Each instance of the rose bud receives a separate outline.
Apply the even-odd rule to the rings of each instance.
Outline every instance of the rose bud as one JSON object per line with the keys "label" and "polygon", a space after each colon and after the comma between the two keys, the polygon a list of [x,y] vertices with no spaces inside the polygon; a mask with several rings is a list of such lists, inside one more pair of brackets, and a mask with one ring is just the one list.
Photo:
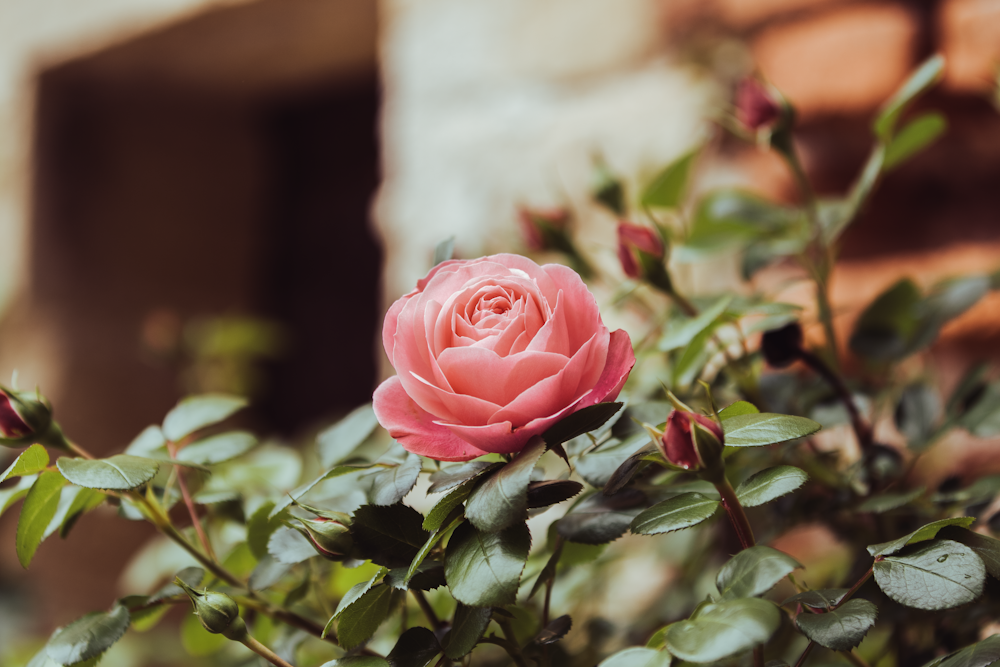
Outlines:
{"label": "rose bud", "polygon": [[618,228],[618,253],[623,270],[628,277],[636,280],[647,279],[655,269],[655,265],[662,264],[665,253],[664,243],[655,231],[650,228],[620,221]]}
{"label": "rose bud", "polygon": [[736,115],[738,120],[750,130],[757,131],[774,125],[782,115],[783,106],[780,100],[760,81],[753,77],[747,77],[738,84],[735,97]]}
{"label": "rose bud", "polygon": [[353,541],[349,527],[342,522],[321,517],[316,519],[299,521],[303,528],[297,528],[310,542],[317,552],[326,559],[336,561],[343,560],[347,558],[353,548]]}
{"label": "rose bud", "polygon": [[65,448],[66,441],[59,427],[52,419],[51,405],[38,392],[19,392],[0,386],[0,445],[19,447],[35,443]]}
{"label": "rose bud", "polygon": [[565,250],[566,233],[570,218],[568,210],[562,208],[548,209],[531,209],[523,207],[518,210],[518,217],[527,246],[534,251],[557,250],[561,251]]}
{"label": "rose bud", "polygon": [[793,322],[783,327],[765,332],[762,337],[761,350],[767,363],[774,368],[785,368],[800,358],[802,349],[803,337],[802,329],[798,322]]}
{"label": "rose bud", "polygon": [[32,433],[32,429],[27,425],[12,405],[11,398],[7,393],[0,391],[0,437],[11,439],[15,439],[22,438]]}
{"label": "rose bud", "polygon": [[714,472],[720,469],[724,436],[721,426],[708,416],[674,409],[668,416],[664,432],[657,444],[664,457],[671,463],[684,469]]}
{"label": "rose bud", "polygon": [[182,588],[192,601],[194,606],[194,612],[198,617],[205,630],[214,634],[222,634],[233,641],[241,641],[249,634],[245,623],[239,614],[239,607],[233,599],[224,594],[207,590],[199,592],[189,586],[179,578],[175,578],[175,583]]}

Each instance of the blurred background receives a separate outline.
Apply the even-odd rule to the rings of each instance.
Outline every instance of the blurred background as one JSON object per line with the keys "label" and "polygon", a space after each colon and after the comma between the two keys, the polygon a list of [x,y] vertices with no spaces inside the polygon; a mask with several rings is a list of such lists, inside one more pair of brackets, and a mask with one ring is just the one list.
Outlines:
{"label": "blurred background", "polygon": [[[106,0],[0,0],[0,376],[17,369],[21,387],[41,386],[66,431],[96,454],[118,451],[189,391],[228,390],[253,396],[256,428],[292,442],[364,401],[388,369],[378,339],[384,308],[428,270],[436,243],[454,234],[458,256],[525,249],[515,220],[518,205],[568,206],[576,216],[587,251],[616,272],[613,219],[587,204],[594,156],[638,180],[703,141],[716,145],[698,167],[697,188],[739,183],[778,200],[794,200],[794,182],[775,154],[721,138],[711,119],[729,104],[734,81],[757,70],[787,96],[799,111],[798,139],[807,171],[820,193],[842,192],[868,156],[872,114],[921,60],[938,51],[948,59],[944,83],[920,103],[946,112],[950,129],[945,138],[889,178],[847,237],[832,289],[838,327],[846,333],[857,311],[903,274],[926,286],[951,273],[994,270],[1000,263],[1000,122],[995,106],[1000,40],[1000,0]],[[65,543],[45,542],[30,572],[21,571],[13,550],[16,512],[0,517],[0,652],[23,632],[47,636],[52,628],[113,601],[130,555],[150,537],[151,529],[102,512],[87,517]],[[942,375],[956,377],[972,359],[996,359],[1000,305],[995,293],[947,327],[932,353]],[[709,293],[739,282],[733,263],[680,272],[688,293]],[[999,457],[958,445],[940,479],[973,465],[1000,469]],[[775,285],[784,278],[779,269],[762,272],[757,283]]]}

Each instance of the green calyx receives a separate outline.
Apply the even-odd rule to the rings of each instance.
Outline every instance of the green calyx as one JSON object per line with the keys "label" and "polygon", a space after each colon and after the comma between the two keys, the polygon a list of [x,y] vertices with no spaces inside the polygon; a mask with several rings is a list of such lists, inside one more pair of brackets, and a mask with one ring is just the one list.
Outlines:
{"label": "green calyx", "polygon": [[175,583],[182,588],[192,601],[194,608],[194,612],[198,617],[203,627],[209,632],[215,634],[221,634],[229,639],[236,641],[242,641],[248,635],[246,624],[240,616],[238,604],[226,594],[210,591],[197,591],[189,586],[179,578],[175,578]]}
{"label": "green calyx", "polygon": [[0,413],[0,445],[15,448],[23,448],[35,443],[68,450],[68,444],[61,429],[52,417],[52,407],[49,401],[38,392],[22,392],[0,385],[0,399],[7,402],[6,414]]}

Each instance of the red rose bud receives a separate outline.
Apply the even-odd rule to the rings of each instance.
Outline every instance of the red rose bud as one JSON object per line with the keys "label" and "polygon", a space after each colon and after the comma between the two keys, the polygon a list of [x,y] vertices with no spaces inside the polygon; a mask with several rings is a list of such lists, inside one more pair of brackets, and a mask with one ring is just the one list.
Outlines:
{"label": "red rose bud", "polygon": [[67,446],[66,440],[60,428],[52,419],[52,411],[50,403],[37,392],[21,392],[0,386],[0,446],[20,447],[35,443],[63,448]]}
{"label": "red rose bud", "polygon": [[618,253],[623,270],[628,277],[636,280],[649,278],[650,270],[649,264],[662,263],[665,253],[663,242],[655,231],[649,228],[625,222],[620,222],[618,228]]}
{"label": "red rose bud", "polygon": [[564,250],[567,227],[570,219],[569,212],[565,209],[558,208],[552,209],[531,209],[521,207],[518,212],[518,217],[526,244],[531,249],[536,251],[555,250]]}
{"label": "red rose bud", "polygon": [[679,411],[674,409],[667,418],[664,434],[658,444],[663,455],[672,464],[689,470],[702,469],[714,469],[721,460],[722,443],[724,438],[722,427],[709,417],[690,412]]}
{"label": "red rose bud", "polygon": [[763,83],[753,77],[747,77],[738,84],[735,97],[736,113],[737,119],[750,130],[756,131],[775,124],[782,114],[782,104]]}
{"label": "red rose bud", "polygon": [[11,439],[18,439],[29,435],[33,431],[17,412],[12,404],[11,398],[6,392],[0,391],[0,437]]}
{"label": "red rose bud", "polygon": [[325,558],[336,561],[346,559],[353,548],[353,541],[349,527],[338,521],[324,518],[309,520],[299,520],[303,527],[300,531],[310,542],[319,554]]}

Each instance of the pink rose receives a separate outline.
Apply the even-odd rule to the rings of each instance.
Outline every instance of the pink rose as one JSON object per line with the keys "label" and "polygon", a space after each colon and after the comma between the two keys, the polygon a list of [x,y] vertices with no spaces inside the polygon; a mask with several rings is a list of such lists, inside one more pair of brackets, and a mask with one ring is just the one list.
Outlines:
{"label": "pink rose", "polygon": [[529,439],[579,409],[617,397],[635,361],[629,337],[622,329],[611,333],[601,320],[596,301],[576,272],[561,265],[539,266],[525,257],[503,254],[472,260],[451,260],[437,265],[417,286],[416,290],[394,302],[386,316],[383,331],[384,348],[398,374],[378,386],[372,399],[379,422],[409,451],[441,461],[466,461],[490,452],[506,454],[520,451]]}

